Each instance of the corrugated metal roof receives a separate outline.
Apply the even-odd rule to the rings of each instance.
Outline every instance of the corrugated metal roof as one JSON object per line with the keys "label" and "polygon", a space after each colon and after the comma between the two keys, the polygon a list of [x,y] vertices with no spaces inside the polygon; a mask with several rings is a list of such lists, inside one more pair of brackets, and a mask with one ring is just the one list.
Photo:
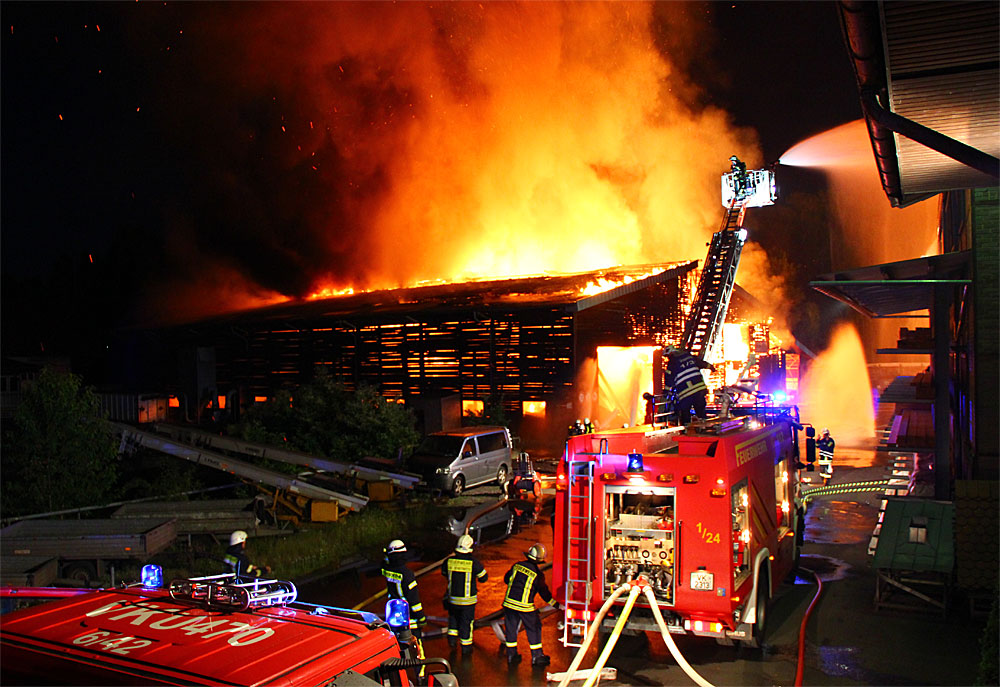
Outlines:
{"label": "corrugated metal roof", "polygon": [[859,268],[820,276],[809,284],[815,289],[850,306],[868,316],[893,315],[912,312],[929,308],[932,302],[935,284],[947,282],[956,283],[970,283],[965,276],[970,256],[969,250]]}
{"label": "corrugated metal roof", "polygon": [[[891,111],[993,156],[1000,156],[1000,5],[994,2],[894,2],[881,3],[888,88]],[[996,184],[996,179],[901,135],[894,134],[898,156],[901,191],[906,196]]]}

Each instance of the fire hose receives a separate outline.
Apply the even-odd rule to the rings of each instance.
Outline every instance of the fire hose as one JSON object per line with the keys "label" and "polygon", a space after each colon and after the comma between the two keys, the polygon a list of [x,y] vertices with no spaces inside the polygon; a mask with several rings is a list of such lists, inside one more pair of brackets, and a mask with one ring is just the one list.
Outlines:
{"label": "fire hose", "polygon": [[801,622],[798,640],[798,650],[797,667],[795,681],[795,687],[802,687],[804,670],[805,639],[806,627],[812,612],[822,593],[823,585],[820,576],[813,571],[808,571],[813,574],[817,582],[817,590],[805,613]]}
{"label": "fire hose", "polygon": [[646,583],[644,578],[623,585],[614,591],[607,599],[590,626],[583,642],[570,666],[557,687],[567,687],[582,662],[583,658],[599,629],[601,622],[613,603],[626,591],[630,591],[629,597],[606,645],[583,687],[593,687],[612,651],[631,612],[640,591],[644,592],[657,622],[666,646],[684,672],[700,687],[714,687],[711,683],[700,676],[690,665],[678,650],[663,618],[652,590]]}

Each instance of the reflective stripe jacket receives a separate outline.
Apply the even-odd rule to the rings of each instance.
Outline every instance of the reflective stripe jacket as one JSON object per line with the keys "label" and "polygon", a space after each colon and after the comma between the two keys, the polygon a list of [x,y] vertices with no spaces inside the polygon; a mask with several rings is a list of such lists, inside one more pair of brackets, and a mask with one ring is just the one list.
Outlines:
{"label": "reflective stripe jacket", "polygon": [[831,437],[817,439],[816,445],[819,455],[820,462],[831,462],[834,454],[835,442]]}
{"label": "reflective stripe jacket", "polygon": [[381,571],[387,583],[387,594],[389,599],[405,599],[410,606],[411,629],[426,623],[426,618],[421,602],[414,573],[400,561],[390,562],[386,561]]}
{"label": "reflective stripe jacket", "polygon": [[696,359],[685,351],[677,351],[670,355],[667,369],[668,381],[678,401],[699,392],[707,392],[707,386],[699,369],[709,367],[708,363]]}
{"label": "reflective stripe jacket", "polygon": [[223,558],[223,562],[227,568],[227,572],[234,573],[238,576],[248,576],[250,575],[259,576],[259,569],[251,564],[248,557],[245,552],[243,544],[237,544],[228,547]]}
{"label": "reflective stripe jacket", "polygon": [[477,603],[477,582],[486,582],[488,575],[483,565],[469,553],[456,553],[445,561],[445,563],[441,568],[442,573],[448,582],[446,597],[451,604],[458,605],[472,605]]}
{"label": "reflective stripe jacket", "polygon": [[546,604],[554,605],[555,602],[536,563],[530,560],[526,560],[514,565],[504,576],[504,581],[508,585],[503,603],[504,607],[523,612],[535,611],[533,597],[537,593]]}

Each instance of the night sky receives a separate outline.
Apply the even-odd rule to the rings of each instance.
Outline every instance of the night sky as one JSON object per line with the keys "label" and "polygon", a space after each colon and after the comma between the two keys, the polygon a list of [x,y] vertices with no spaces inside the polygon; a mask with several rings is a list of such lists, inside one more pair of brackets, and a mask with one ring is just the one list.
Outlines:
{"label": "night sky", "polygon": [[[2,330],[4,355],[71,354],[77,369],[99,376],[98,357],[112,330],[123,325],[157,323],[242,305],[244,295],[303,297],[322,276],[361,283],[372,276],[361,267],[384,258],[385,244],[367,244],[362,218],[371,215],[390,181],[385,166],[358,164],[361,152],[378,161],[393,153],[374,149],[376,143],[416,131],[401,115],[418,100],[418,87],[396,77],[384,62],[366,61],[358,40],[326,66],[303,49],[317,15],[326,18],[328,6],[305,3],[94,3],[6,2],[2,4]],[[735,126],[755,130],[763,163],[772,162],[797,142],[862,116],[834,4],[822,2],[663,3],[653,8],[650,30],[656,49],[667,55],[687,86],[682,98],[693,108],[722,108]],[[477,21],[476,5],[435,5],[432,42],[437,53],[453,51],[454,73],[444,75],[454,91],[475,99],[480,85],[466,72],[476,47],[464,32]],[[774,227],[759,238],[778,263],[797,263],[804,280],[829,267],[819,255],[797,256],[788,247],[801,206],[776,211]],[[328,31],[347,35],[371,15],[372,5],[341,5],[342,25]],[[817,192],[823,182],[816,174],[792,169],[782,183],[785,191]],[[322,101],[301,71],[306,63],[328,79]],[[416,3],[401,3],[400,11],[423,11]],[[350,129],[366,132],[354,145]]]}

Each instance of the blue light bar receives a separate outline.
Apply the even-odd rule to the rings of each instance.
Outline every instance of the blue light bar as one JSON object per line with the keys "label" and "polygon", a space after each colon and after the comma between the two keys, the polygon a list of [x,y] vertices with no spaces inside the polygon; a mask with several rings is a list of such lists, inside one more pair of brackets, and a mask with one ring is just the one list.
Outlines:
{"label": "blue light bar", "polygon": [[386,603],[385,612],[385,618],[387,622],[393,630],[398,631],[409,628],[410,611],[408,602],[404,599],[391,599]]}
{"label": "blue light bar", "polygon": [[152,588],[158,588],[163,586],[163,576],[161,567],[154,564],[146,564],[141,570],[141,583],[143,587]]}
{"label": "blue light bar", "polygon": [[627,463],[626,472],[632,473],[633,472],[644,472],[643,459],[643,455],[640,453],[629,453],[627,456]]}

